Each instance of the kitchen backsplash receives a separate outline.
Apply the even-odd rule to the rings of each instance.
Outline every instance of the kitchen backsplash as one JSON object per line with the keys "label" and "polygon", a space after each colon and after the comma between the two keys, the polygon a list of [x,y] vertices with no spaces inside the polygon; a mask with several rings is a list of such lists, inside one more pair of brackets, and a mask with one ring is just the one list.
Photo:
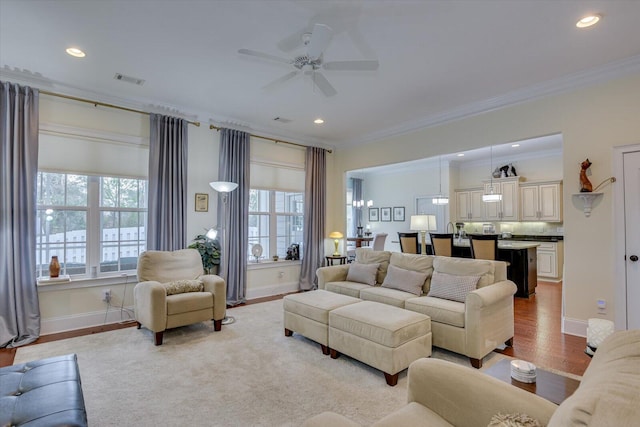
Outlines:
{"label": "kitchen backsplash", "polygon": [[464,229],[466,233],[483,233],[483,224],[494,224],[496,233],[510,232],[515,235],[546,235],[563,236],[563,223],[530,222],[492,222],[475,222],[465,223]]}

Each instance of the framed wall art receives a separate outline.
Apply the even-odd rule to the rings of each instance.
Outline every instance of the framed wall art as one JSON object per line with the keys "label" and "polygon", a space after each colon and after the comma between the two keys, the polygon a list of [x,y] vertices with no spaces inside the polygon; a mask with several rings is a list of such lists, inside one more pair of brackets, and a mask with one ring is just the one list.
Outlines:
{"label": "framed wall art", "polygon": [[380,213],[381,221],[386,222],[391,222],[391,212],[392,208],[390,207],[383,207],[381,208],[380,209]]}
{"label": "framed wall art", "polygon": [[208,208],[209,196],[207,193],[196,193],[195,196],[195,211],[198,212],[208,212]]}
{"label": "framed wall art", "polygon": [[379,208],[369,208],[369,221],[372,222],[378,222],[379,220]]}
{"label": "framed wall art", "polygon": [[406,221],[405,220],[405,207],[394,207],[393,210],[393,221],[402,222]]}

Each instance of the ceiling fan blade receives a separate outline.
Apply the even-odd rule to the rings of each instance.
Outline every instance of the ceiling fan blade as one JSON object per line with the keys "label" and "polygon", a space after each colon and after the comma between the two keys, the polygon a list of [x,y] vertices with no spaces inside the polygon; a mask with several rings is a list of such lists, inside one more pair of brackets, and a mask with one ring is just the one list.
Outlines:
{"label": "ceiling fan blade", "polygon": [[319,58],[327,47],[332,35],[332,29],[328,26],[324,24],[315,24],[309,43],[307,46],[307,55],[311,60],[315,60]]}
{"label": "ceiling fan blade", "polygon": [[333,96],[337,94],[337,92],[333,86],[329,82],[320,72],[314,71],[311,76],[313,80],[313,82],[320,90],[325,96],[329,97]]}
{"label": "ceiling fan blade", "polygon": [[376,60],[356,60],[352,61],[336,61],[328,62],[323,64],[323,68],[327,70],[334,70],[347,71],[351,70],[356,71],[376,71],[379,67],[379,62]]}
{"label": "ceiling fan blade", "polygon": [[285,82],[291,79],[300,73],[301,72],[297,70],[289,73],[283,76],[264,86],[263,87],[262,89],[266,90],[270,90],[275,88],[279,86]]}
{"label": "ceiling fan blade", "polygon": [[247,49],[238,49],[238,53],[245,55],[257,57],[288,64],[292,64],[293,62],[292,60],[272,55],[260,52]]}

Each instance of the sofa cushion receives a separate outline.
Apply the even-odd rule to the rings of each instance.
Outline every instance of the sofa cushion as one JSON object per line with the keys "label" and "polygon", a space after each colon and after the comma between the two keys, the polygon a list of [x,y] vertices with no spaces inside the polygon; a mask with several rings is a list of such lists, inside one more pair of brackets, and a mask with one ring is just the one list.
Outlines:
{"label": "sofa cushion", "polygon": [[606,338],[599,347],[583,376],[580,385],[573,395],[564,401],[554,413],[549,422],[548,427],[557,427],[571,425],[607,426],[611,425],[620,426],[636,426],[640,417],[640,362],[640,329],[618,331]]}
{"label": "sofa cushion", "polygon": [[465,304],[454,301],[426,296],[414,298],[405,300],[405,309],[413,311],[427,315],[431,318],[432,322],[436,322],[462,328],[465,328]]}
{"label": "sofa cushion", "polygon": [[370,286],[365,284],[355,282],[341,281],[334,282],[329,282],[325,284],[325,290],[357,298],[360,298],[360,290],[370,288]]}
{"label": "sofa cushion", "polygon": [[427,277],[427,273],[419,272],[400,268],[393,265],[389,265],[387,274],[382,284],[383,287],[405,291],[419,296],[422,292],[422,288]]}
{"label": "sofa cushion", "polygon": [[453,426],[432,410],[416,402],[410,402],[399,410],[392,413],[383,418],[374,424],[373,427],[387,427],[410,426],[448,427]]}
{"label": "sofa cushion", "polygon": [[427,275],[424,281],[422,293],[428,293],[430,285],[430,280],[433,270],[433,265],[434,257],[432,256],[414,254],[398,253],[392,253],[390,259],[390,264],[403,269],[424,273],[428,274]]}
{"label": "sofa cushion", "polygon": [[178,280],[166,283],[162,283],[166,291],[166,295],[171,295],[190,292],[202,292],[204,288],[203,282],[200,280],[190,280],[186,279],[184,280]]}
{"label": "sofa cushion", "polygon": [[213,295],[209,292],[190,292],[188,293],[175,294],[167,297],[167,315],[172,315],[186,313],[205,309],[209,309],[213,310]]}
{"label": "sofa cushion", "polygon": [[369,249],[363,248],[357,248],[355,252],[356,252],[356,263],[365,264],[372,264],[379,263],[376,279],[376,283],[381,284],[386,276],[390,258],[392,252],[386,251],[374,251]]}
{"label": "sofa cushion", "polygon": [[349,265],[349,272],[348,270],[346,281],[361,283],[373,286],[376,284],[376,277],[377,273],[380,263],[363,264],[356,262]]}
{"label": "sofa cushion", "polygon": [[453,275],[436,271],[434,271],[431,283],[431,287],[427,296],[461,302],[464,303],[468,293],[476,289],[480,276],[469,276]]}
{"label": "sofa cushion", "polygon": [[405,309],[405,301],[408,299],[415,298],[415,295],[411,293],[384,287],[372,287],[370,288],[362,289],[360,292],[360,299],[365,300],[374,301],[387,304]]}
{"label": "sofa cushion", "polygon": [[434,271],[455,275],[466,276],[481,276],[477,284],[477,288],[481,288],[495,283],[495,261],[449,257],[444,257],[436,256],[433,261]]}

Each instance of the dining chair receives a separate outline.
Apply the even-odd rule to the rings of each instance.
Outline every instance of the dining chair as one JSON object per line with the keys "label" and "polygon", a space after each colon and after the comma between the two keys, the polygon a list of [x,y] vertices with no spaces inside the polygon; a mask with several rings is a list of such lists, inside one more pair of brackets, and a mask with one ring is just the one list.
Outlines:
{"label": "dining chair", "polygon": [[477,259],[496,260],[498,249],[498,234],[482,235],[475,234],[477,235],[469,235],[469,239],[471,251],[471,257]]}
{"label": "dining chair", "polygon": [[386,233],[376,233],[374,236],[372,244],[372,250],[377,251],[383,251],[384,249],[386,238],[389,235]]}
{"label": "dining chair", "polygon": [[431,244],[434,255],[439,256],[444,256],[453,257],[453,233],[447,233],[445,234],[441,233],[430,233]]}
{"label": "dining chair", "polygon": [[417,254],[419,253],[418,248],[419,248],[418,239],[418,233],[414,232],[406,233],[398,232],[399,239],[401,252],[406,253],[410,253]]}

